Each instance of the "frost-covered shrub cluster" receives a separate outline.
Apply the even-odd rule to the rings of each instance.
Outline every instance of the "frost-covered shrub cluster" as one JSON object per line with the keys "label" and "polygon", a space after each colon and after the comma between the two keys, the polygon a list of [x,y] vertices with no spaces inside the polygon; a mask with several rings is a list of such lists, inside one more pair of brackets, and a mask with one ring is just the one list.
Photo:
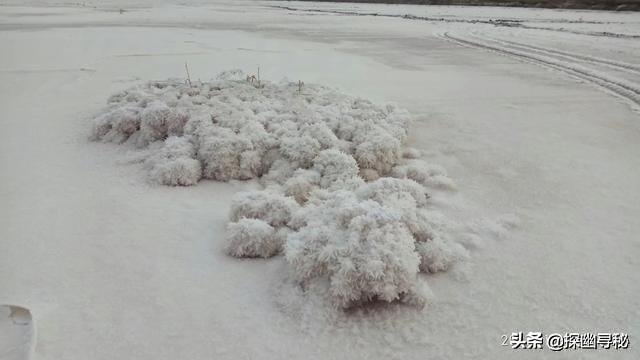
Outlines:
{"label": "frost-covered shrub cluster", "polygon": [[163,184],[170,185],[194,185],[199,181],[202,175],[201,165],[199,161],[195,159],[195,148],[188,138],[184,137],[170,136],[165,140],[163,144],[156,152],[152,152],[146,161],[147,166],[152,179],[154,179]]}
{"label": "frost-covered shrub cluster", "polygon": [[[158,182],[170,185],[192,185],[201,177],[216,180],[251,179],[267,174],[273,179],[282,180],[291,176],[296,169],[308,169],[321,151],[329,149],[339,150],[353,158],[359,168],[386,175],[402,156],[401,144],[406,138],[409,119],[407,112],[390,105],[381,107],[362,99],[346,96],[326,87],[315,85],[306,85],[301,93],[297,84],[285,82],[255,84],[244,80],[241,73],[227,71],[214,81],[187,85],[180,81],[152,82],[112,95],[104,112],[95,119],[92,137],[97,140],[121,143],[127,141],[141,147],[153,146],[158,142],[164,142],[166,149],[161,150],[168,164],[162,164],[162,158],[156,158],[150,169],[150,176]],[[188,159],[200,161],[201,176],[194,175],[197,169]],[[180,137],[184,143],[177,146],[173,137]],[[187,141],[191,149],[188,154],[184,151]]]}
{"label": "frost-covered shrub cluster", "polygon": [[227,249],[229,254],[238,257],[270,257],[280,252],[284,241],[281,231],[277,231],[268,223],[262,220],[256,219],[241,218],[236,222],[230,223],[227,229],[228,235],[228,244]]}
{"label": "frost-covered shrub cluster", "polygon": [[[324,173],[314,170],[297,170],[298,175],[286,181],[284,186],[271,186],[264,190],[256,190],[237,194],[232,205],[227,250],[231,255],[242,257],[270,257],[282,251],[295,276],[303,286],[319,278],[328,279],[330,296],[338,307],[346,307],[373,300],[393,301],[398,300],[422,306],[424,299],[417,276],[419,272],[431,273],[446,270],[454,263],[467,256],[464,248],[448,239],[443,227],[442,215],[428,208],[428,196],[424,186],[411,179],[384,177],[366,183],[345,158],[343,153],[326,150],[316,157],[312,169],[330,170]],[[295,188],[304,190],[290,192],[292,180],[297,184],[306,184]],[[330,161],[326,161],[329,154],[337,155]],[[303,199],[299,205],[295,199]]]}
{"label": "frost-covered shrub cluster", "polygon": [[283,252],[298,282],[305,286],[316,280],[327,281],[329,294],[336,305],[343,307],[374,300],[407,302],[420,305],[424,300],[417,273],[447,270],[453,263],[466,256],[464,248],[450,241],[442,226],[442,216],[429,208],[427,189],[453,189],[453,184],[442,168],[422,163],[419,150],[402,148],[407,136],[409,117],[406,112],[393,106],[380,107],[365,100],[346,96],[323,86],[306,85],[301,93],[297,84],[284,82],[256,84],[245,80],[244,74],[228,71],[212,82],[189,86],[179,81],[153,82],[121,92],[111,97],[106,111],[95,119],[93,139],[120,143],[125,142],[147,149],[149,154],[144,163],[152,179],[166,185],[194,185],[202,178],[220,180],[260,178],[265,189],[236,194],[231,207],[227,236],[226,252],[235,257],[270,257]]}

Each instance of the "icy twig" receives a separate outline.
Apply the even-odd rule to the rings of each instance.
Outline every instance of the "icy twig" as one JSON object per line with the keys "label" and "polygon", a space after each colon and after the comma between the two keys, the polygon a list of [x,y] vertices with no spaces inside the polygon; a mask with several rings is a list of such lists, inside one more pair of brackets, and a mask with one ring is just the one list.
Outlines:
{"label": "icy twig", "polygon": [[187,82],[190,88],[192,86],[191,79],[190,80],[190,75],[189,71],[188,64],[189,63],[185,62],[185,68],[187,76]]}

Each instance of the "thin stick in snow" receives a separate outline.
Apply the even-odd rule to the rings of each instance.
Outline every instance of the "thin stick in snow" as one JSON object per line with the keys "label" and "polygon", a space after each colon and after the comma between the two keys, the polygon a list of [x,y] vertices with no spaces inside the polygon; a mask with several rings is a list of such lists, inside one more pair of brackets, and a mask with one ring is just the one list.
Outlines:
{"label": "thin stick in snow", "polygon": [[192,85],[192,83],[191,82],[189,70],[187,62],[185,62],[185,66],[187,77],[187,82],[190,88]]}

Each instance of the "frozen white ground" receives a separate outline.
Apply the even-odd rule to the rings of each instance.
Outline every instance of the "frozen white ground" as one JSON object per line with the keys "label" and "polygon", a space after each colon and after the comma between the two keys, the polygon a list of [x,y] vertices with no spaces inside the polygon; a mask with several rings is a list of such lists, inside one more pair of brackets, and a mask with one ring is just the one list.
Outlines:
{"label": "frozen white ground", "polygon": [[[112,1],[81,5],[48,2],[1,1],[0,15],[0,303],[30,307],[37,325],[38,341],[35,351],[37,359],[449,359],[552,358],[629,359],[638,357],[637,337],[640,332],[640,130],[639,98],[640,20],[637,14],[526,9],[349,5],[246,1],[192,2],[187,6],[164,2]],[[423,278],[434,294],[423,311],[396,305],[345,313],[332,311],[317,297],[300,297],[284,281],[284,259],[238,260],[225,255],[223,239],[230,200],[235,191],[255,187],[254,183],[201,181],[196,187],[176,188],[150,185],[141,165],[129,163],[126,147],[88,142],[92,118],[111,93],[154,78],[183,77],[186,60],[194,78],[208,79],[222,70],[238,67],[250,72],[260,66],[262,77],[277,80],[283,77],[337,87],[348,93],[380,102],[394,101],[415,115],[409,144],[424,151],[426,160],[445,166],[459,190],[435,198],[447,215],[475,229],[470,260],[449,272]],[[569,332],[627,332],[631,338],[630,350],[539,352],[500,347],[501,335],[516,331]],[[352,12],[429,17],[431,21],[382,16],[355,16]],[[518,20],[521,26],[497,26],[483,22],[489,19]]]}

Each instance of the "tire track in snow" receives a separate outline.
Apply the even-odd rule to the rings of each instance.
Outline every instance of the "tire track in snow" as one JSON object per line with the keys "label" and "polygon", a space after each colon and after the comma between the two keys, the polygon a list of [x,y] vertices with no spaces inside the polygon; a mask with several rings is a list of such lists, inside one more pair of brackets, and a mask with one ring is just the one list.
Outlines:
{"label": "tire track in snow", "polygon": [[371,16],[376,17],[399,18],[409,20],[418,20],[436,22],[482,24],[489,24],[498,26],[502,25],[512,27],[518,26],[523,21],[516,19],[480,19],[478,18],[472,19],[439,17],[433,17],[408,14],[392,14],[365,12],[342,10],[332,10],[308,8],[298,8],[286,6],[273,5],[269,5],[269,7],[291,11],[300,12],[343,15],[354,16]]}
{"label": "tire track in snow", "polygon": [[[515,27],[525,29],[541,30],[576,34],[580,35],[636,39],[640,39],[640,35],[636,34],[630,34],[606,32],[573,30],[565,28],[547,27],[527,25],[526,23],[536,23],[536,20],[511,19],[504,18],[491,19],[471,18],[467,19],[454,17],[450,18],[442,16],[438,17],[432,17],[407,14],[393,14],[362,12],[357,11],[317,9],[311,8],[297,8],[288,6],[272,5],[266,7],[281,9],[289,11],[322,14],[332,14],[352,16],[371,16],[378,17],[399,18],[409,20],[417,20],[434,22],[457,23],[484,24],[506,27]],[[606,22],[574,20],[557,20],[545,21],[547,23],[559,23],[574,24],[578,23],[591,24],[602,24]]]}
{"label": "tire track in snow", "polygon": [[[640,66],[628,63],[608,59],[564,51],[550,48],[546,48],[537,46],[520,43],[507,40],[489,37],[484,37],[484,39],[510,47],[514,47],[519,48],[525,51],[531,51],[545,55],[558,57],[573,61],[581,61],[599,65],[603,65],[620,70],[636,74],[640,74]],[[483,37],[477,35],[473,35],[480,39],[483,39]]]}
{"label": "tire track in snow", "polygon": [[614,78],[603,73],[551,57],[539,55],[533,53],[491,44],[481,41],[474,41],[457,37],[445,33],[439,36],[443,39],[457,44],[463,46],[482,49],[495,52],[510,57],[528,62],[545,66],[560,71],[577,78],[597,85],[607,90],[632,103],[636,109],[640,106],[640,87],[636,84],[623,80]]}
{"label": "tire track in snow", "polygon": [[560,28],[546,27],[526,25],[522,25],[518,28],[537,30],[551,31],[558,32],[589,36],[606,37],[618,38],[631,39],[640,39],[640,35],[636,34],[615,33],[604,31],[585,31],[575,30],[564,28]]}

